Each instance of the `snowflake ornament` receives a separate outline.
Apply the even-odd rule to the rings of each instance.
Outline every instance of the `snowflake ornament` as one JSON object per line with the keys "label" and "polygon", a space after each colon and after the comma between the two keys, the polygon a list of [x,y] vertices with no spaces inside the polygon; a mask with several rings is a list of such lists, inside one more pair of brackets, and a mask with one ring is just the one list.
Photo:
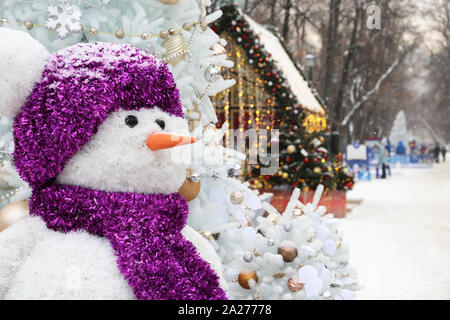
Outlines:
{"label": "snowflake ornament", "polygon": [[73,33],[81,32],[82,28],[80,21],[82,17],[82,14],[78,6],[73,5],[69,1],[65,0],[60,0],[58,7],[49,6],[47,10],[49,19],[47,21],[45,25],[48,29],[56,30],[58,35],[60,39],[64,39],[70,32],[75,32]]}

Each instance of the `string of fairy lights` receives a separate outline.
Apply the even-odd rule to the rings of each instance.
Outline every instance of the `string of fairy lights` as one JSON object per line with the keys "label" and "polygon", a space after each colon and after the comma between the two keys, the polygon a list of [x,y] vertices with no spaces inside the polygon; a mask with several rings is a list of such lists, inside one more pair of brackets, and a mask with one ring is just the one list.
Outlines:
{"label": "string of fairy lights", "polygon": [[[147,40],[151,38],[158,37],[163,39],[167,39],[171,35],[178,33],[184,30],[187,31],[191,31],[193,27],[202,26],[200,27],[204,28],[204,24],[200,21],[196,21],[194,22],[188,22],[184,23],[182,28],[175,29],[173,28],[166,30],[162,30],[158,33],[145,32],[138,34],[125,32],[123,29],[118,29],[114,32],[106,31],[102,31],[92,27],[81,25],[81,31],[88,32],[93,35],[101,34],[114,36],[118,39],[122,39],[126,37],[138,37],[143,40]],[[25,28],[29,31],[35,28],[44,28],[45,25],[33,23],[31,20],[25,20],[23,21],[16,21],[17,25],[26,27]],[[4,26],[8,24],[9,22],[8,18],[0,18],[0,25]],[[51,34],[55,31],[51,29],[49,31]],[[60,29],[60,26],[56,27]]]}

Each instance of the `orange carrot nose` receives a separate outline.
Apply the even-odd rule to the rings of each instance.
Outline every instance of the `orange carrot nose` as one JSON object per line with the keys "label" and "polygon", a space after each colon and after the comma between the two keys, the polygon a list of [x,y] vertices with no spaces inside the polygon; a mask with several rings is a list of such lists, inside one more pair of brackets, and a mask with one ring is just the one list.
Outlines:
{"label": "orange carrot nose", "polygon": [[159,132],[150,135],[146,141],[148,148],[154,151],[158,150],[171,148],[177,146],[179,146],[196,142],[196,138],[189,136],[183,136],[167,133],[163,133]]}

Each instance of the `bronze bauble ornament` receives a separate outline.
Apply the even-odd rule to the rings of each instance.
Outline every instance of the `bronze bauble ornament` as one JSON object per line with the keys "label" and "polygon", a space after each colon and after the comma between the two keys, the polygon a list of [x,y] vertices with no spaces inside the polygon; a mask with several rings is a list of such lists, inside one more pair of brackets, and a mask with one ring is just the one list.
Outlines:
{"label": "bronze bauble ornament", "polygon": [[246,270],[239,273],[238,280],[240,286],[245,289],[251,289],[249,283],[249,282],[252,278],[256,283],[258,282],[258,278],[255,270]]}
{"label": "bronze bauble ornament", "polygon": [[298,251],[295,245],[296,244],[291,243],[283,242],[278,249],[278,254],[280,254],[285,262],[292,262],[298,255]]}
{"label": "bronze bauble ornament", "polygon": [[288,280],[288,289],[292,292],[297,292],[303,289],[304,285],[302,282],[301,283],[297,277],[293,277]]}
{"label": "bronze bauble ornament", "polygon": [[186,180],[180,188],[179,191],[180,195],[184,197],[188,202],[196,198],[200,191],[201,187],[200,175],[199,174],[194,172],[188,171]]}

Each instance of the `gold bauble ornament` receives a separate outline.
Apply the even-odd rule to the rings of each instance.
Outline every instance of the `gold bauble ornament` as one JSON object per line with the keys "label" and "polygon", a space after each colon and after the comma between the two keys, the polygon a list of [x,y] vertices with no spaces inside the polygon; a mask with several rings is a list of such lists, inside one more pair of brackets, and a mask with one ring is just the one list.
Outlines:
{"label": "gold bauble ornament", "polygon": [[242,191],[232,191],[230,195],[230,199],[231,203],[235,205],[239,205],[243,203],[244,201],[244,195]]}
{"label": "gold bauble ornament", "polygon": [[264,187],[263,183],[259,181],[256,181],[254,185],[256,189],[260,189]]}
{"label": "gold bauble ornament", "polygon": [[201,187],[201,183],[198,174],[193,173],[189,170],[188,170],[186,179],[182,186],[181,186],[179,190],[179,194],[185,198],[188,202],[196,198],[200,191]]}
{"label": "gold bauble ornament", "polygon": [[202,236],[208,240],[211,240],[213,237],[212,233],[209,231],[204,231],[203,233],[202,231]]}
{"label": "gold bauble ornament", "polygon": [[141,35],[141,39],[144,40],[148,40],[150,36],[148,33],[142,33]]}
{"label": "gold bauble ornament", "polygon": [[277,216],[273,214],[269,214],[268,219],[275,225],[277,225],[278,224],[278,220]]}
{"label": "gold bauble ornament", "polygon": [[28,20],[24,21],[24,24],[28,31],[29,30],[33,29],[34,26],[32,21]]}
{"label": "gold bauble ornament", "polygon": [[23,201],[12,202],[8,204],[0,210],[0,232],[4,230],[21,219],[25,217],[29,214],[29,208],[28,201],[22,200]]}
{"label": "gold bauble ornament", "polygon": [[187,31],[190,31],[192,28],[192,24],[190,23],[184,23],[183,25],[183,29]]}
{"label": "gold bauble ornament", "polygon": [[166,5],[173,5],[178,3],[178,0],[159,0],[160,2]]}
{"label": "gold bauble ornament", "polygon": [[98,29],[92,28],[88,31],[93,35],[96,35],[98,31],[96,30]]}
{"label": "gold bauble ornament", "polygon": [[241,287],[245,289],[251,289],[249,283],[249,282],[252,278],[256,283],[258,282],[258,278],[255,270],[246,270],[241,272],[240,271],[238,278],[238,282]]}
{"label": "gold bauble ornament", "polygon": [[293,277],[288,280],[288,289],[292,292],[297,292],[303,289],[304,285],[302,282],[301,283],[297,277]]}
{"label": "gold bauble ornament", "polygon": [[159,34],[159,36],[163,39],[167,39],[169,34],[167,30],[161,30]]}
{"label": "gold bauble ornament", "polygon": [[278,254],[280,254],[285,262],[292,262],[298,255],[298,251],[296,247],[290,244],[282,244],[278,249]]}
{"label": "gold bauble ornament", "polygon": [[163,55],[163,59],[167,62],[174,66],[175,66],[184,59],[186,47],[185,40],[182,34],[178,33],[163,41],[161,45],[166,49],[166,53]]}
{"label": "gold bauble ornament", "polygon": [[284,172],[282,174],[282,178],[286,179],[287,177],[288,179],[288,173]]}
{"label": "gold bauble ornament", "polygon": [[322,172],[320,167],[314,167],[313,172],[317,174]]}
{"label": "gold bauble ornament", "polygon": [[121,39],[123,39],[125,36],[125,32],[121,29],[120,29],[116,31],[115,34],[116,38]]}
{"label": "gold bauble ornament", "polygon": [[296,148],[294,145],[289,145],[287,148],[287,152],[291,154],[291,153],[295,152]]}

